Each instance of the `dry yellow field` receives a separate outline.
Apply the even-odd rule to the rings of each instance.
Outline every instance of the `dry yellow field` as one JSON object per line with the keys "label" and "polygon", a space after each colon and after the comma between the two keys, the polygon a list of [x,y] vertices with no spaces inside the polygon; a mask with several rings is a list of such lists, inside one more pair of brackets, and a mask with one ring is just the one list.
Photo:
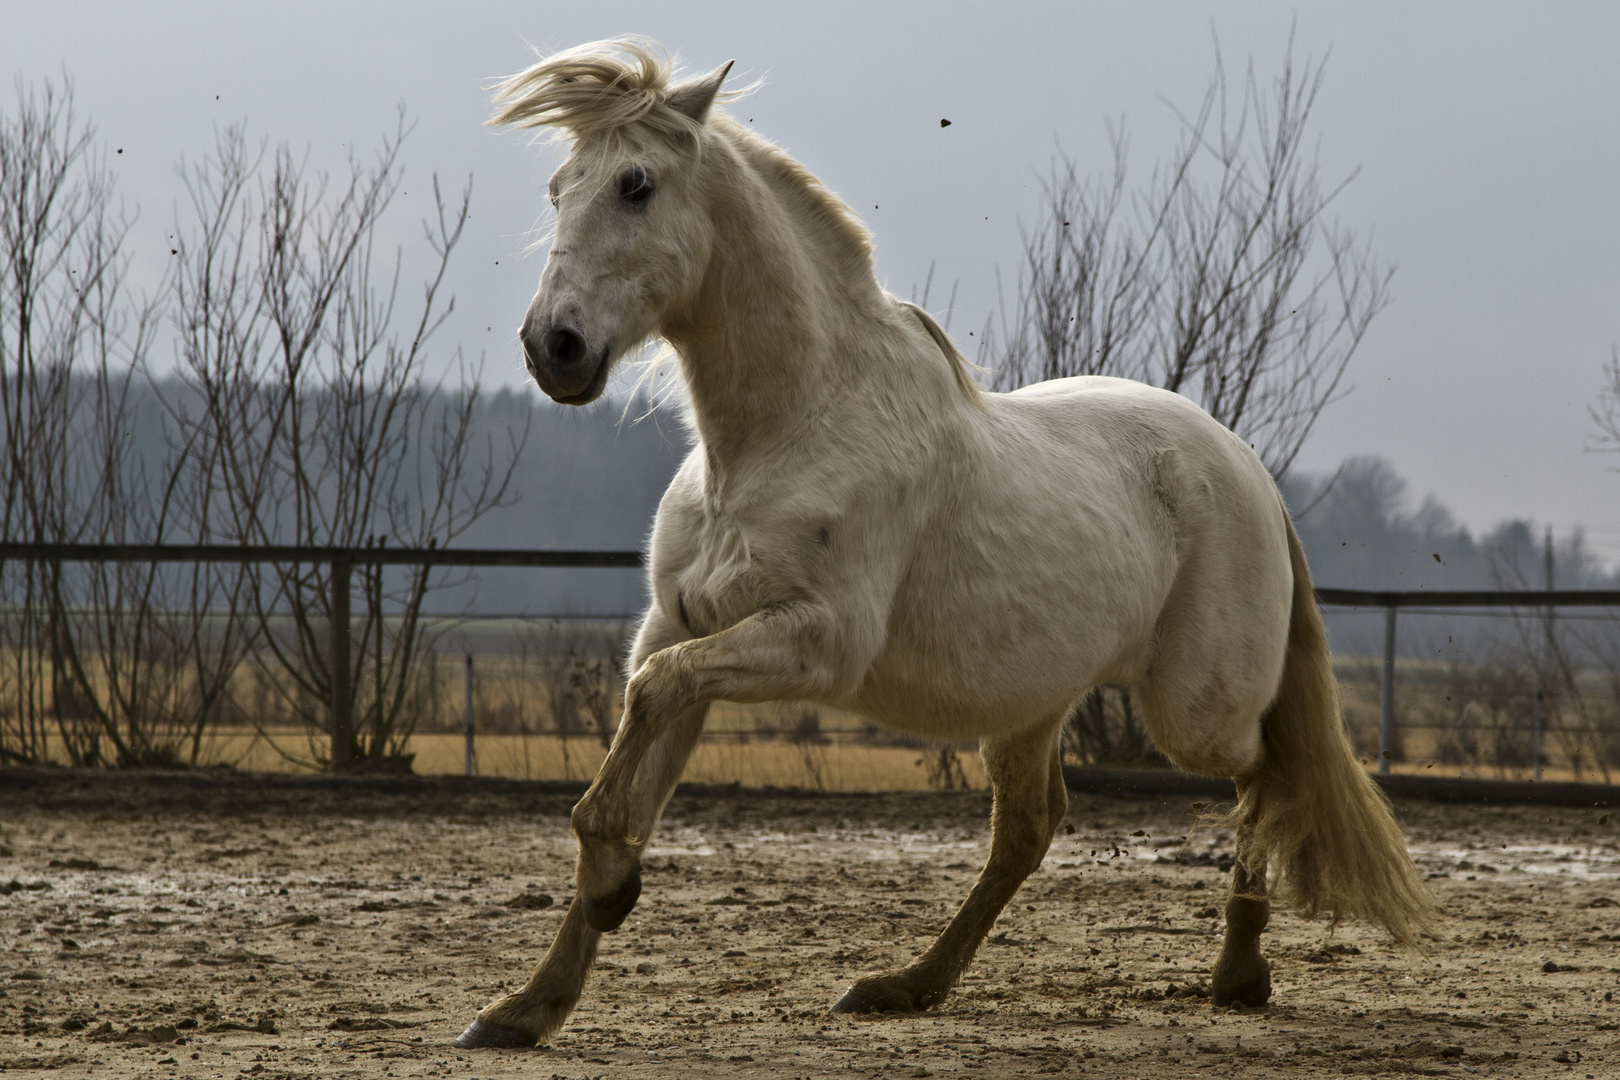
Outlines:
{"label": "dry yellow field", "polygon": [[[838,791],[926,790],[930,784],[922,761],[925,751],[909,747],[875,746],[833,736],[824,743],[795,743],[783,740],[706,739],[696,750],[683,777],[689,782]],[[564,738],[549,734],[492,734],[475,738],[475,775],[529,779],[590,779],[598,769],[605,753],[599,741],[590,735]],[[268,734],[224,731],[208,740],[204,760],[254,772],[301,772],[315,769],[315,749],[305,732],[292,730]],[[461,775],[465,767],[465,741],[461,734],[414,734],[405,751],[414,754],[413,771],[420,775]],[[976,752],[965,750],[958,755],[968,787],[983,789],[988,783]]]}

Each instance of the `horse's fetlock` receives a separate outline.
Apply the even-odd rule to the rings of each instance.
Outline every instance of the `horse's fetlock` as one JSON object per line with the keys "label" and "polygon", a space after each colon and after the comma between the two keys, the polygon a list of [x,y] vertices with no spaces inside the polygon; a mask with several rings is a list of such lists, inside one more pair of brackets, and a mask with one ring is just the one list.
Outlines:
{"label": "horse's fetlock", "polygon": [[1269,923],[1269,903],[1264,899],[1245,896],[1232,896],[1226,904],[1226,916],[1229,934],[1239,938],[1256,938]]}
{"label": "horse's fetlock", "polygon": [[617,886],[604,893],[589,893],[581,886],[580,900],[587,923],[598,932],[607,933],[617,929],[636,905],[643,887],[638,859]]}

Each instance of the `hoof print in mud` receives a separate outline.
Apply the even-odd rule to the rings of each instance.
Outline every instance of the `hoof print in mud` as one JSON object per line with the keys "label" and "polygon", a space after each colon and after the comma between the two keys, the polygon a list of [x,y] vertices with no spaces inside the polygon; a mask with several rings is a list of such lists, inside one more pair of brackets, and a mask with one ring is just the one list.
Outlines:
{"label": "hoof print in mud", "polygon": [[606,896],[594,900],[581,895],[579,900],[583,906],[586,921],[591,928],[602,933],[610,932],[618,928],[636,905],[642,889],[641,874],[639,864],[632,871],[629,877],[615,890]]}
{"label": "hoof print in mud", "polygon": [[523,1048],[535,1045],[536,1040],[512,1028],[478,1019],[475,1019],[453,1043],[454,1047],[463,1049],[482,1048]]}

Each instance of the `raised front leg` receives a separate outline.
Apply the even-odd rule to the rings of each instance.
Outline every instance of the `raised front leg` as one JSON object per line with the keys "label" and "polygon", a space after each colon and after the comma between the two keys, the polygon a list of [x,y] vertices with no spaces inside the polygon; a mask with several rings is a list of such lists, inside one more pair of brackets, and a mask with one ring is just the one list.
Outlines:
{"label": "raised front leg", "polygon": [[833,1004],[832,1011],[845,1013],[908,1012],[932,1007],[946,999],[1002,910],[1029,874],[1038,868],[1065,813],[1067,801],[1057,746],[1059,719],[1041,723],[1012,737],[984,740],[980,750],[993,787],[992,838],[989,858],[969,895],[947,928],[923,955],[903,969],[859,979]]}
{"label": "raised front leg", "polygon": [[640,856],[691,754],[713,700],[757,701],[821,696],[831,682],[830,665],[815,646],[831,639],[804,610],[784,606],[755,616],[722,633],[705,639],[680,640],[681,630],[655,607],[637,643],[623,720],[597,778],[574,809],[571,822],[579,842],[575,898],[554,943],[524,988],[487,1006],[455,1042],[459,1048],[525,1046],[547,1041],[560,1027],[580,997],[601,934],[618,928],[640,897]]}
{"label": "raised front leg", "polygon": [[809,605],[784,605],[755,615],[718,634],[682,642],[651,654],[628,683],[624,718],[596,779],[573,811],[572,824],[580,843],[577,883],[589,925],[605,932],[618,926],[633,908],[639,893],[639,856],[698,736],[709,702],[720,699],[743,702],[826,697],[839,683],[841,666],[833,657],[831,629]]}

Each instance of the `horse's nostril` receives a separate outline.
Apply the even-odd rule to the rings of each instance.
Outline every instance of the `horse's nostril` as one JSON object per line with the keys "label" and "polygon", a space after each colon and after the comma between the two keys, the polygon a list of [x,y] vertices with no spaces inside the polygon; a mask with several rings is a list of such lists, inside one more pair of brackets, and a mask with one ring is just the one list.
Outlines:
{"label": "horse's nostril", "polygon": [[585,341],[581,335],[571,330],[563,328],[554,328],[545,336],[546,352],[555,364],[566,366],[574,364],[584,359],[586,352]]}

